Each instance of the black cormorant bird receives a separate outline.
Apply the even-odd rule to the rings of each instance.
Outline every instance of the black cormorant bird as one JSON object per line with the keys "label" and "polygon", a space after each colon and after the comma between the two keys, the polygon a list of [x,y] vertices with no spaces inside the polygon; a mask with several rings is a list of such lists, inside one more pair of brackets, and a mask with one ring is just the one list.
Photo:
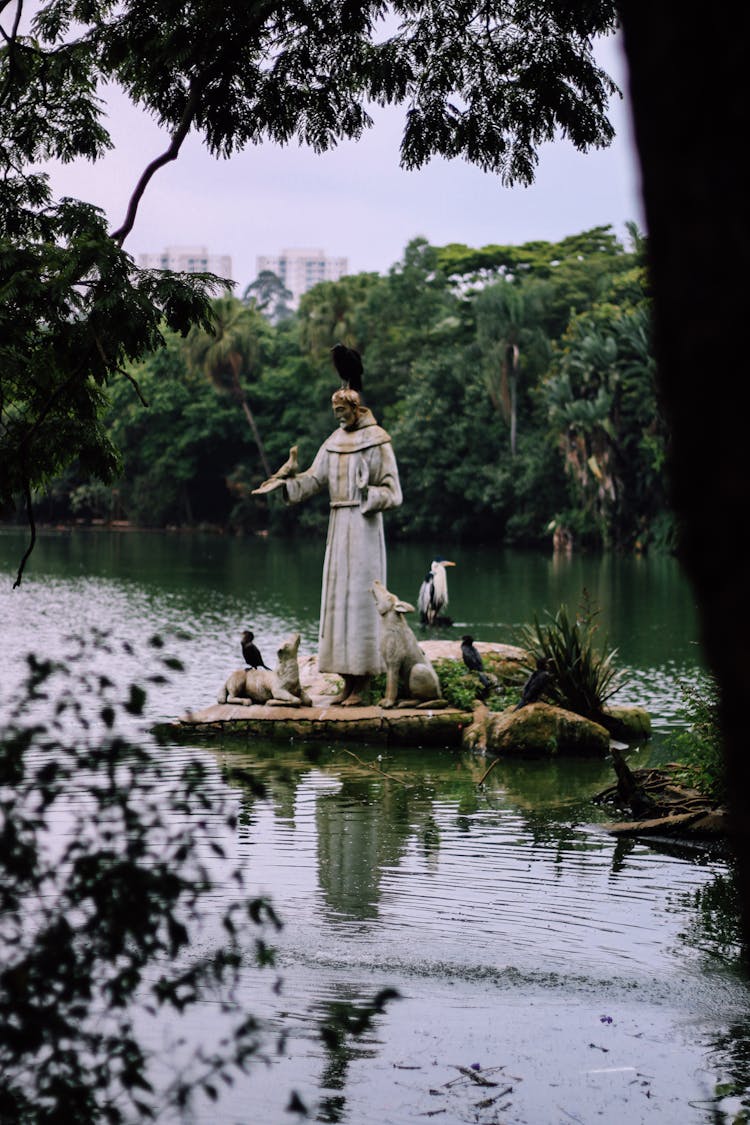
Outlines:
{"label": "black cormorant bird", "polygon": [[338,342],[331,350],[332,361],[341,379],[343,387],[353,390],[361,394],[363,385],[363,364],[359,352]]}
{"label": "black cormorant bird", "polygon": [[438,556],[431,563],[430,568],[419,590],[417,606],[422,624],[433,625],[452,625],[450,617],[445,616],[444,611],[448,604],[448,591],[446,567],[455,566],[454,562]]}
{"label": "black cormorant bird", "polygon": [[548,668],[548,662],[543,658],[536,658],[536,669],[530,675],[523,686],[520,701],[513,710],[519,709],[526,705],[537,701],[552,682],[553,677]]}
{"label": "black cormorant bird", "polygon": [[481,683],[488,690],[493,684],[483,670],[484,667],[482,658],[479,652],[474,645],[473,637],[469,635],[463,635],[461,642],[461,651],[464,664],[469,670],[477,673]]}
{"label": "black cormorant bird", "polygon": [[248,666],[255,669],[260,668],[271,670],[265,664],[258,648],[253,642],[254,634],[249,631],[243,631],[241,638],[242,655],[245,661]]}

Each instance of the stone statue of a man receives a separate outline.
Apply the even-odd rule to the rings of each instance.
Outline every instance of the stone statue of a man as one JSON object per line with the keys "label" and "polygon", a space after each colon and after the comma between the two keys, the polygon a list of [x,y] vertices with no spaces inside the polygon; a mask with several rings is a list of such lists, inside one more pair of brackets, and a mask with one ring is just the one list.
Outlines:
{"label": "stone statue of a man", "polygon": [[334,701],[348,706],[359,704],[371,676],[384,670],[380,649],[380,620],[371,590],[374,579],[386,584],[386,558],[382,511],[400,506],[402,498],[397,465],[389,435],[376,422],[370,410],[362,404],[359,393],[346,387],[332,394],[333,411],[339,426],[320,448],[309,470],[294,476],[271,477],[255,492],[260,494],[282,488],[286,503],[296,504],[328,487],[330,502],[328,535],[323,570],[318,660],[319,670],[342,676],[345,685]]}

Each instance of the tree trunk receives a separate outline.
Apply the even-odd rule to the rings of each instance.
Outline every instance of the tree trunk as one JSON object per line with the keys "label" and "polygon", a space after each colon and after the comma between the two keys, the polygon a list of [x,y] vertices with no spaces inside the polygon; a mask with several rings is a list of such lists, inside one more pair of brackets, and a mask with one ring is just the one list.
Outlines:
{"label": "tree trunk", "polygon": [[272,472],[268,463],[264,447],[257,424],[248,402],[240,379],[241,357],[235,352],[229,358],[229,363],[231,367],[235,396],[239,401],[254,437],[266,479],[270,477]]}
{"label": "tree trunk", "polygon": [[511,345],[508,349],[509,386],[510,392],[510,447],[511,457],[515,458],[516,452],[517,416],[517,399],[519,364],[519,350],[517,345]]}
{"label": "tree trunk", "polygon": [[750,36],[750,9],[743,5],[709,14],[674,3],[644,4],[626,1],[620,5],[648,232],[660,385],[672,435],[670,461],[673,502],[683,527],[681,557],[699,604],[701,636],[707,660],[717,678],[729,778],[733,839],[737,851],[746,936],[750,936],[750,821],[745,807],[750,786],[746,698],[750,676],[750,595],[747,578],[747,520],[750,515],[750,477],[747,464],[748,415],[737,399],[738,380],[746,381],[750,223],[746,182],[738,164],[750,130],[750,100],[747,95],[747,43]]}
{"label": "tree trunk", "polygon": [[252,412],[246,398],[243,393],[241,400],[241,404],[246,417],[253,433],[265,475],[266,479],[270,477],[272,472],[269,465],[259,431]]}

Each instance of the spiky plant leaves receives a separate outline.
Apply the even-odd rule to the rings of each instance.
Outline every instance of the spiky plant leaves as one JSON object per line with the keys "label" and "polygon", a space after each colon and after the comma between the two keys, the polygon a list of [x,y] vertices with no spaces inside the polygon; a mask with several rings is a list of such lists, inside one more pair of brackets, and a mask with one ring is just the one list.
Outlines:
{"label": "spiky plant leaves", "polygon": [[535,660],[544,660],[553,678],[549,692],[561,706],[576,713],[595,719],[601,715],[606,703],[624,684],[623,674],[616,666],[618,648],[609,648],[606,637],[600,647],[596,644],[597,625],[595,619],[598,613],[585,593],[581,611],[572,620],[566,607],[563,603],[554,615],[546,612],[547,620],[541,622],[536,615],[532,624],[523,628],[521,642]]}

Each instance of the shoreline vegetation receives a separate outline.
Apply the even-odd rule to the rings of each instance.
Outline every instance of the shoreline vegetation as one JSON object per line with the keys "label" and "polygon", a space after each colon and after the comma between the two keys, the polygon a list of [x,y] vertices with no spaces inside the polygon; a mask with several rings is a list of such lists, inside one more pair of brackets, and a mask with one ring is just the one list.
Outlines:
{"label": "shoreline vegetation", "polygon": [[[273,275],[238,298],[226,295],[211,301],[211,325],[195,326],[184,336],[162,325],[163,346],[126,367],[127,379],[111,379],[102,395],[97,423],[115,455],[104,472],[66,454],[30,496],[38,527],[81,526],[285,535],[318,531],[328,522],[325,507],[314,503],[292,516],[282,503],[252,495],[258,484],[298,446],[300,466],[307,466],[330,428],[330,399],[339,382],[330,353],[337,341],[360,352],[364,366],[363,398],[394,442],[406,504],[389,514],[388,535],[392,542],[440,537],[450,527],[452,541],[564,550],[673,551],[676,537],[665,474],[667,433],[656,392],[644,240],[633,225],[628,248],[604,226],[559,241],[495,247],[434,246],[417,237],[385,275],[362,273],[312,287],[294,311],[275,305]],[[16,489],[0,515],[23,523],[29,504]]]}

